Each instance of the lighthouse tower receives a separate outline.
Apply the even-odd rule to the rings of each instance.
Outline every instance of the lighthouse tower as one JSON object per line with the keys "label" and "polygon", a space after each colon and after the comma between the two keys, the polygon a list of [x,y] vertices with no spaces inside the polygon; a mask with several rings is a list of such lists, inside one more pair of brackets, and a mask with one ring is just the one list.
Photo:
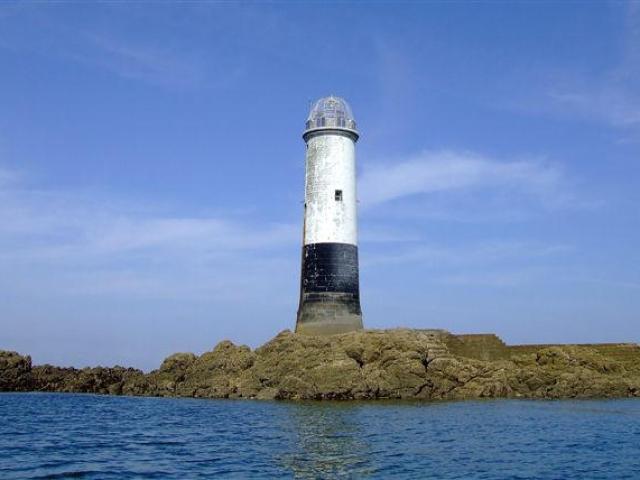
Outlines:
{"label": "lighthouse tower", "polygon": [[308,334],[333,334],[347,332],[363,328],[360,303],[357,237],[357,214],[355,144],[359,137],[352,111],[344,99],[332,95],[318,100],[310,111],[303,137],[306,144],[306,166],[302,265],[300,299],[297,317],[296,332]]}

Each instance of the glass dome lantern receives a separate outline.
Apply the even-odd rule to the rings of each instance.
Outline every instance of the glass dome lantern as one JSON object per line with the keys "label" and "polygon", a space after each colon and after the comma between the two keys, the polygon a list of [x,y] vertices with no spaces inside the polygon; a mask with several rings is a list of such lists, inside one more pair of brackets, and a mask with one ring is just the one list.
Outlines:
{"label": "glass dome lantern", "polygon": [[357,137],[356,123],[351,109],[348,103],[342,98],[335,96],[329,96],[320,99],[315,103],[310,112],[306,122],[305,136],[308,132],[327,129],[347,131],[353,133]]}

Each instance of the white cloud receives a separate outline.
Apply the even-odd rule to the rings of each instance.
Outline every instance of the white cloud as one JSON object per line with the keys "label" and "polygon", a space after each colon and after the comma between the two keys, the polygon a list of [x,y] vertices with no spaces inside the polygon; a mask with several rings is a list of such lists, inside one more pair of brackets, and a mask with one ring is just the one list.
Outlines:
{"label": "white cloud", "polygon": [[420,244],[401,249],[395,249],[391,252],[373,253],[367,259],[363,261],[366,266],[374,266],[390,264],[418,264],[428,267],[449,268],[472,267],[479,267],[506,262],[510,263],[527,260],[549,257],[569,251],[569,247],[565,245],[552,245],[512,240],[508,241],[488,241],[472,244],[466,244],[459,246],[447,246],[428,244]]}
{"label": "white cloud", "polygon": [[627,139],[639,138],[640,128],[640,5],[636,2],[629,2],[626,6],[625,24],[621,26],[621,47],[614,58],[620,59],[612,68],[604,70],[594,75],[593,71],[585,72],[556,72],[552,77],[552,85],[547,88],[547,97],[541,105],[530,105],[532,110],[549,110],[558,115],[572,115],[607,125],[631,134]]}
{"label": "white cloud", "polygon": [[501,82],[494,93],[488,96],[486,106],[490,108],[502,108],[522,113],[547,116],[557,119],[585,122],[611,128],[616,135],[619,143],[637,143],[640,139],[640,2],[617,2],[613,8],[622,10],[619,22],[614,29],[613,35],[599,32],[610,49],[606,59],[593,62],[578,55],[575,62],[557,64],[543,63],[512,71],[509,81]]}
{"label": "white cloud", "polygon": [[105,225],[100,226],[89,233],[89,241],[101,252],[115,252],[146,249],[178,248],[204,250],[254,250],[278,245],[296,238],[295,229],[290,225],[272,225],[260,229],[225,219],[213,218],[151,218],[135,219],[125,218],[113,218]]}
{"label": "white cloud", "polygon": [[529,271],[517,270],[515,271],[473,272],[458,273],[443,276],[440,280],[441,283],[453,286],[466,286],[501,287],[512,287],[520,285],[532,279]]}
{"label": "white cloud", "polygon": [[556,102],[564,109],[568,108],[578,114],[598,119],[614,127],[625,128],[632,128],[640,126],[640,94],[635,93],[624,86],[611,83],[592,87],[588,89],[573,91],[553,91],[549,94],[552,100]]}
{"label": "white cloud", "polygon": [[0,171],[0,179],[9,178],[12,182],[0,182],[0,277],[11,280],[11,287],[38,295],[39,290],[69,294],[118,292],[131,295],[216,298],[226,291],[227,297],[233,293],[231,286],[260,289],[278,288],[272,276],[278,265],[289,260],[282,250],[295,246],[300,238],[298,225],[260,222],[250,218],[217,216],[170,216],[148,206],[85,192],[63,192],[31,188],[17,180],[17,176]]}
{"label": "white cloud", "polygon": [[470,241],[461,245],[430,244],[426,243],[403,247],[397,247],[390,251],[369,251],[361,262],[365,275],[370,270],[376,271],[397,265],[410,276],[412,270],[418,271],[422,282],[457,287],[471,286],[492,288],[515,287],[553,277],[559,261],[566,257],[573,249],[567,245],[557,244],[548,244],[532,241],[503,240],[505,241]]}
{"label": "white cloud", "polygon": [[[246,216],[227,216],[167,215],[160,209],[139,203],[83,191],[58,191],[29,187],[14,172],[0,171],[0,230],[0,273],[7,275],[22,272],[22,280],[13,274],[12,287],[30,295],[38,289],[65,295],[99,294],[189,299],[224,299],[242,303],[242,291],[263,292],[265,298],[275,294],[284,295],[282,285],[296,281],[298,257],[293,254],[300,240],[300,225],[260,222]],[[448,195],[475,189],[500,190],[533,196],[543,202],[554,202],[561,198],[566,182],[560,169],[537,161],[499,161],[474,153],[445,150],[424,152],[394,164],[378,164],[367,168],[361,178],[360,191],[364,206],[372,206],[412,196],[442,192]],[[402,223],[393,225],[386,221],[362,229],[362,240],[376,249],[361,260],[364,268],[396,264],[413,264],[436,270],[442,282],[456,284],[482,278],[492,284],[507,283],[503,268],[563,252],[563,246],[511,241],[468,243],[459,246],[426,244],[419,225]],[[490,271],[479,274],[474,270],[487,265],[503,269],[487,280]],[[394,243],[403,247],[385,251],[384,243]]]}
{"label": "white cloud", "polygon": [[[91,68],[97,68],[123,78],[143,82],[150,85],[181,89],[205,86],[209,88],[226,87],[244,73],[243,61],[236,56],[226,56],[223,46],[209,44],[206,52],[197,46],[187,45],[181,36],[167,35],[155,38],[137,28],[140,22],[152,25],[157,18],[147,12],[134,14],[134,10],[129,9],[124,21],[132,23],[129,29],[123,28],[119,22],[103,21],[112,13],[109,8],[100,11],[92,18],[78,26],[58,15],[45,15],[33,9],[16,9],[4,18],[0,17],[0,47],[22,54],[34,54],[74,63]],[[25,30],[38,31],[37,35],[24,35]]]}
{"label": "white cloud", "polygon": [[557,201],[566,194],[561,191],[563,177],[560,169],[537,161],[521,161],[503,162],[488,158],[471,152],[444,150],[440,151],[426,151],[410,158],[393,163],[379,164],[367,167],[364,171],[359,184],[359,195],[364,207],[413,195],[469,189],[487,188],[510,189],[536,196],[545,201]]}
{"label": "white cloud", "polygon": [[106,69],[122,77],[167,86],[192,86],[201,84],[204,80],[204,66],[191,55],[187,55],[156,47],[137,44],[130,41],[122,42],[115,38],[94,34],[81,35],[87,42],[81,48],[67,51],[64,55],[85,64]]}

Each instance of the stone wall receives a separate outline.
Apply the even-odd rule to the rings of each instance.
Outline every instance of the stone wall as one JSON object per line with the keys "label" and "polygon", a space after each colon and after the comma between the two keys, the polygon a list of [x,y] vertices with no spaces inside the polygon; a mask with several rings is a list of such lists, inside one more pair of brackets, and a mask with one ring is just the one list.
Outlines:
{"label": "stone wall", "polygon": [[518,355],[532,354],[548,348],[560,348],[571,347],[592,350],[617,361],[627,364],[637,362],[640,354],[640,345],[633,343],[572,344],[535,344],[507,345],[501,338],[494,334],[451,334],[447,332],[444,336],[444,340],[449,350],[453,355],[463,357],[486,361],[507,360]]}
{"label": "stone wall", "polygon": [[445,342],[448,348],[453,355],[463,357],[476,359],[486,361],[501,360],[510,359],[511,353],[509,348],[496,334],[463,334],[459,335],[447,334],[445,337]]}

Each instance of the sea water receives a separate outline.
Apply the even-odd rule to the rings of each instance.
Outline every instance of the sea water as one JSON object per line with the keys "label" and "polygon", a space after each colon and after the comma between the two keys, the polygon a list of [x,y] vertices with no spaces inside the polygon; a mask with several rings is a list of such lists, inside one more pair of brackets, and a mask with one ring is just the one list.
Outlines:
{"label": "sea water", "polygon": [[30,394],[0,393],[0,479],[26,478],[334,478],[497,479],[640,479],[640,399],[595,401],[539,401],[505,400],[429,403],[375,402],[291,402],[115,397],[90,395],[34,393]]}

